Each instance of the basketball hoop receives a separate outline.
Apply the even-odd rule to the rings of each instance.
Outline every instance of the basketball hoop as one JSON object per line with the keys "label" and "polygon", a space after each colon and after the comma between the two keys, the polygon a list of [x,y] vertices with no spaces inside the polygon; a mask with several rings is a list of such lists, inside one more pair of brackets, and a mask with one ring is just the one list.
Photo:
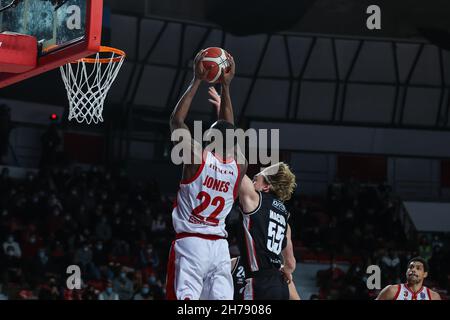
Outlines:
{"label": "basketball hoop", "polygon": [[117,76],[126,56],[125,52],[121,50],[109,47],[102,46],[99,51],[94,57],[88,58],[84,58],[60,67],[61,74],[66,88],[69,101],[69,121],[73,119],[80,123],[86,122],[88,124],[93,123],[103,122],[102,112],[104,103],[108,92],[112,84]]}

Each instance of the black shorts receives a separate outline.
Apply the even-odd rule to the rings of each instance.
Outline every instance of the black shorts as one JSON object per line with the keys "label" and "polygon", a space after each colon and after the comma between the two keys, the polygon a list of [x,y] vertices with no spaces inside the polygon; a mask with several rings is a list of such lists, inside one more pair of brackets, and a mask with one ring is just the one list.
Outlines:
{"label": "black shorts", "polygon": [[289,300],[289,290],[288,285],[280,272],[276,271],[276,272],[267,273],[263,274],[255,275],[251,278],[246,279],[247,283],[244,292],[244,300]]}

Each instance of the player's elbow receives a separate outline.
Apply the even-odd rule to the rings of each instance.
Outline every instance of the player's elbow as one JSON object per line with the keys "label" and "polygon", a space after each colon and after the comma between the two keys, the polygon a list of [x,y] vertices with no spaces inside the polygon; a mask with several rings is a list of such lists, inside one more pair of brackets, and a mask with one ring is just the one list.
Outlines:
{"label": "player's elbow", "polygon": [[172,114],[169,121],[170,127],[174,129],[182,127],[183,123],[184,125],[184,120],[180,118],[180,117],[175,114]]}
{"label": "player's elbow", "polygon": [[289,270],[291,273],[295,270],[296,266],[296,260],[294,256],[292,255],[290,255],[285,258],[285,264],[284,262],[285,269]]}
{"label": "player's elbow", "polygon": [[287,267],[293,271],[295,270],[296,266],[296,260],[293,256],[292,258],[288,259],[287,263]]}

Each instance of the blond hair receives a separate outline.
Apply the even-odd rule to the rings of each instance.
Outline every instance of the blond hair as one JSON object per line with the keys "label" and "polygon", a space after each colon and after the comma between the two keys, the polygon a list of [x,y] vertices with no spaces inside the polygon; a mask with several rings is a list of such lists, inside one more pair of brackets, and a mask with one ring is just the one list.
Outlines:
{"label": "blond hair", "polygon": [[265,178],[270,185],[271,191],[282,201],[286,201],[290,199],[297,185],[295,176],[292,172],[287,164],[283,162],[278,163],[266,168],[259,173]]}

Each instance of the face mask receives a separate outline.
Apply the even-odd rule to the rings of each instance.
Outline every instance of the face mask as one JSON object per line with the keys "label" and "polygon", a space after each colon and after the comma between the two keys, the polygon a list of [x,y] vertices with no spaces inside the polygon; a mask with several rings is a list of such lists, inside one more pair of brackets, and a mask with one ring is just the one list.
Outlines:
{"label": "face mask", "polygon": [[149,292],[149,288],[145,287],[143,288],[142,289],[142,293],[143,295],[147,295]]}
{"label": "face mask", "polygon": [[84,251],[86,251],[86,253],[89,249],[89,247],[84,247]]}
{"label": "face mask", "polygon": [[97,250],[102,250],[103,246],[102,245],[98,245],[96,246]]}
{"label": "face mask", "polygon": [[126,274],[125,272],[121,272],[120,275],[120,276],[123,280],[124,278],[125,280]]}
{"label": "face mask", "polygon": [[156,278],[153,276],[149,278],[149,283],[153,284],[156,283]]}
{"label": "face mask", "polygon": [[30,238],[30,243],[34,244],[36,242],[36,238],[32,237],[34,238]]}
{"label": "face mask", "polygon": [[106,288],[106,292],[110,295],[112,292],[113,291],[111,287],[107,287],[109,288]]}

